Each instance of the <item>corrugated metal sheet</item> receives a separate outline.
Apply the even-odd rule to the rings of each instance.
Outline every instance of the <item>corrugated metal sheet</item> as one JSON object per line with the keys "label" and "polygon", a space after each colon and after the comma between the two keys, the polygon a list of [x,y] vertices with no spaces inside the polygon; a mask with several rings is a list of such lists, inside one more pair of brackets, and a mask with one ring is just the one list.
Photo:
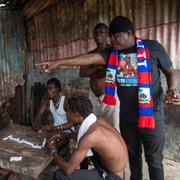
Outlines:
{"label": "corrugated metal sheet", "polygon": [[[23,84],[23,73],[26,73],[26,86],[19,90],[18,98],[21,97],[27,99],[21,104],[26,106],[26,117],[32,119],[28,114],[32,114],[34,99],[32,96],[31,87],[34,82],[45,82],[50,77],[54,76],[58,77],[61,81],[63,88],[66,93],[80,89],[88,89],[88,85],[87,80],[79,77],[78,71],[65,71],[61,70],[55,74],[48,75],[34,68],[34,63],[68,57],[75,56],[89,51],[96,47],[93,38],[93,30],[96,24],[100,22],[104,22],[108,25],[113,18],[117,15],[127,16],[135,22],[137,34],[145,38],[156,39],[162,43],[167,50],[176,67],[180,68],[180,4],[178,0],[35,0],[25,1],[27,0],[18,1],[14,0],[12,6],[18,6],[22,7],[25,4],[23,11],[26,21],[27,37],[28,53],[25,64],[25,29],[22,16],[19,11],[7,10],[0,10],[0,44],[1,49],[0,62],[0,104],[14,95],[15,86]],[[21,93],[25,90],[26,97]]]}
{"label": "corrugated metal sheet", "polygon": [[4,10],[0,10],[0,105],[11,97],[14,96],[15,88],[17,85],[21,85],[24,83],[23,78],[23,74],[24,70],[23,65],[25,53],[25,38],[24,25],[22,15],[20,12],[14,11]]}
{"label": "corrugated metal sheet", "polygon": [[[64,1],[58,1],[39,14],[34,11],[35,16],[28,16],[26,17],[29,54],[29,61],[30,69],[28,75],[28,88],[35,82],[45,83],[48,78],[55,76],[60,80],[65,93],[70,94],[79,90],[86,90],[85,93],[89,88],[88,78],[79,78],[79,74],[78,70],[62,70],[50,75],[41,72],[34,68],[32,62],[35,63],[48,60],[52,61],[60,58],[64,58],[74,56],[85,53],[95,48],[95,44],[93,40],[93,30],[96,24],[100,22],[104,22],[108,25],[111,20],[117,15],[123,15],[128,17],[136,23],[137,34],[144,38],[157,39],[164,45],[173,61],[176,68],[180,66],[180,30],[179,32],[180,24],[180,16],[178,0],[68,0]],[[32,7],[27,5],[28,6],[30,10]],[[37,8],[39,6],[36,2]],[[26,14],[25,9],[24,12]]]}
{"label": "corrugated metal sheet", "polygon": [[139,35],[143,37],[143,38],[154,39],[158,40],[164,46],[172,60],[175,68],[180,68],[180,22],[176,22],[174,23],[170,23],[153,27],[142,29],[137,30],[137,35]]}
{"label": "corrugated metal sheet", "polygon": [[145,38],[156,39],[160,41],[166,48],[176,67],[180,67],[179,57],[180,49],[180,23],[180,4],[178,0],[76,0],[78,1],[70,0],[66,1],[58,1],[53,5],[39,14],[30,18],[27,22],[28,38],[28,45],[34,62],[41,62],[47,60],[53,60],[61,58],[73,56],[84,53],[96,47],[92,39],[93,33],[93,29],[96,24],[100,22],[105,22],[107,25],[115,15],[123,15],[132,19],[136,25],[137,33]]}
{"label": "corrugated metal sheet", "polygon": [[[26,110],[21,110],[27,114],[21,116],[25,122],[25,115],[29,119],[33,107],[34,99],[31,95],[31,85],[35,82],[45,82],[49,77],[54,76],[58,77],[61,81],[63,88],[66,93],[80,89],[88,89],[88,85],[87,80],[79,77],[78,71],[59,71],[58,73],[50,75],[43,73],[34,68],[34,63],[79,55],[87,52],[95,48],[95,44],[93,40],[93,29],[97,23],[102,22],[107,24],[117,15],[123,15],[128,17],[134,21],[136,25],[136,33],[144,38],[156,39],[162,43],[173,61],[176,68],[180,68],[180,4],[178,0],[60,0],[31,0],[29,1],[23,0],[14,2],[13,6],[21,7],[25,4],[23,10],[26,20],[28,54],[25,62],[25,30],[24,23],[21,12],[5,9],[0,11],[0,98],[0,105],[14,95],[14,90],[17,85],[23,85],[23,74],[26,74],[26,85],[17,91],[18,104],[27,107]],[[17,98],[10,104],[14,103],[13,110],[17,101]],[[26,95],[23,94],[25,91]]]}
{"label": "corrugated metal sheet", "polygon": [[27,18],[31,17],[37,14],[42,11],[49,6],[55,2],[59,1],[57,0],[28,0],[30,1],[26,0],[20,0],[21,3],[19,3],[19,0],[12,0],[12,3],[11,3],[13,6],[13,1],[15,1],[14,4],[18,5],[18,2],[21,6],[23,2],[24,4],[24,14],[26,17]]}

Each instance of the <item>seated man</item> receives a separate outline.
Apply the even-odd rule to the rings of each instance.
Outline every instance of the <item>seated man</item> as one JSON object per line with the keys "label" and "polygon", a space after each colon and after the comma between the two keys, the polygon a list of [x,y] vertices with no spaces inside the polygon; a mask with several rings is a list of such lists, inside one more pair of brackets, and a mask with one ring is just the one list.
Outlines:
{"label": "seated man", "polygon": [[96,76],[90,78],[90,85],[89,98],[93,106],[93,112],[94,112],[96,116],[103,117],[106,121],[110,123],[112,127],[113,127],[119,132],[120,132],[119,127],[119,118],[120,120],[119,113],[120,103],[118,98],[117,93],[115,93],[116,99],[116,105],[114,106],[108,105],[103,103],[103,99],[105,94],[105,73],[102,75],[97,76],[98,72],[97,71]]}
{"label": "seated man", "polygon": [[[51,154],[55,160],[59,167],[59,169],[54,173],[53,178],[55,180],[90,180],[102,180],[107,178],[109,180],[122,180],[128,157],[127,150],[126,146],[120,134],[106,122],[101,118],[97,118],[93,113],[93,109],[90,100],[86,97],[80,96],[70,98],[67,104],[67,113],[69,118],[74,125],[81,125],[78,132],[77,143],[77,147],[74,151],[70,157],[68,161],[66,161],[60,156],[57,153],[55,145],[58,140],[64,139],[67,135],[59,134],[54,136],[48,141],[48,146],[51,151],[50,155]],[[85,157],[90,154],[94,154],[93,159],[95,165],[95,169],[87,170],[81,170],[83,169],[76,170]]]}
{"label": "seated man", "polygon": [[[34,119],[33,123],[33,127],[35,130],[39,130],[39,132],[45,134],[49,132],[52,132],[57,130],[61,131],[72,127],[72,123],[69,123],[67,119],[67,116],[65,110],[65,106],[67,99],[66,101],[67,98],[61,94],[61,85],[58,79],[54,78],[52,78],[47,81],[47,96],[44,96],[42,99],[40,108]],[[49,109],[53,117],[53,121],[51,124],[43,125],[42,118],[45,113]]]}

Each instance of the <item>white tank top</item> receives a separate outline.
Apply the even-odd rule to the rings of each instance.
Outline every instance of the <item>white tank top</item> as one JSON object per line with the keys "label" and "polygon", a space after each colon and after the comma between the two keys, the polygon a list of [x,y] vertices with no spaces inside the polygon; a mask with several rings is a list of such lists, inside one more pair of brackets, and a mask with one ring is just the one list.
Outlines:
{"label": "white tank top", "polygon": [[53,125],[56,126],[61,125],[68,122],[67,117],[67,115],[64,109],[64,106],[65,96],[61,96],[61,101],[60,99],[59,107],[56,109],[54,105],[53,100],[50,100],[50,110],[53,116],[54,121]]}

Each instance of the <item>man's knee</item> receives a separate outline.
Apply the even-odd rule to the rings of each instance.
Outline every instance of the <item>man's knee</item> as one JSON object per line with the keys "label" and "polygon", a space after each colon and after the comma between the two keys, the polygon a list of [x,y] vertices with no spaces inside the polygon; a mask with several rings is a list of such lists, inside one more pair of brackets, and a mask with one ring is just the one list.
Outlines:
{"label": "man's knee", "polygon": [[142,157],[142,150],[140,148],[135,150],[135,149],[130,148],[129,147],[128,152],[129,159],[141,159]]}
{"label": "man's knee", "polygon": [[162,153],[153,153],[155,154],[148,155],[145,157],[146,159],[147,164],[151,166],[157,166],[162,165],[163,157]]}

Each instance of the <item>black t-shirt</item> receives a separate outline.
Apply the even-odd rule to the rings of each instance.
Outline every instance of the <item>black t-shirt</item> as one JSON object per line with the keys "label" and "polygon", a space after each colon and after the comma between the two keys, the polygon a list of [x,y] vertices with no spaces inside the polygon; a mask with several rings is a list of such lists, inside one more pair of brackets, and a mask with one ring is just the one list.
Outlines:
{"label": "black t-shirt", "polygon": [[[119,59],[121,59],[121,65],[119,65],[119,77],[117,81],[117,90],[120,101],[120,119],[129,121],[133,122],[137,122],[138,118],[138,84],[137,63],[136,46],[133,46],[133,47],[119,51]],[[149,50],[151,63],[152,85],[152,93],[154,105],[154,115],[156,120],[160,120],[164,119],[164,115],[163,102],[164,98],[160,80],[160,73],[159,69],[164,70],[168,70],[172,65],[172,63],[162,45],[156,41],[152,40],[144,40]],[[107,65],[112,48],[108,48],[98,53],[104,58],[104,59]]]}

